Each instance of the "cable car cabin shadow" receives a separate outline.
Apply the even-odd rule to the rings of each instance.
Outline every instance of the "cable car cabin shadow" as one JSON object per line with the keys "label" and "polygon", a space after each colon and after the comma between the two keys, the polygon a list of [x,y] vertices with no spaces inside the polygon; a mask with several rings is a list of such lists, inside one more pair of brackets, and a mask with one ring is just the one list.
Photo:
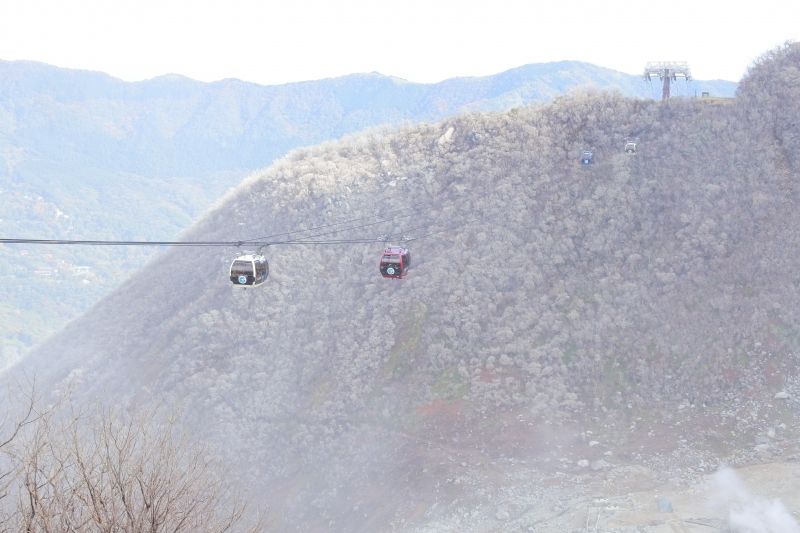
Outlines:
{"label": "cable car cabin shadow", "polygon": [[381,274],[384,278],[393,279],[401,279],[406,276],[411,262],[410,253],[408,249],[397,247],[387,247],[384,251],[381,257],[379,268]]}
{"label": "cable car cabin shadow", "polygon": [[258,286],[265,282],[269,274],[269,265],[266,259],[263,255],[255,254],[245,254],[235,258],[231,264],[230,269],[230,279],[234,286],[244,288]]}

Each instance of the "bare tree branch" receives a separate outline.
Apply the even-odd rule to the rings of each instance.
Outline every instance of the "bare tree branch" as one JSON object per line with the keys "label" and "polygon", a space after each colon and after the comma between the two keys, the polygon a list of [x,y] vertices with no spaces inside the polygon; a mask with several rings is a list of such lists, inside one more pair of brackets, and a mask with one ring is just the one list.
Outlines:
{"label": "bare tree branch", "polygon": [[[14,437],[4,451],[13,467],[0,478],[18,496],[16,506],[0,505],[0,518],[14,530],[34,532],[61,531],[152,532],[225,532],[241,526],[246,506],[236,497],[227,492],[226,486],[214,465],[207,460],[203,450],[191,445],[179,431],[174,417],[165,417],[155,410],[132,416],[112,411],[105,411],[92,415],[71,413],[70,417],[50,411],[39,413],[32,401],[27,403],[24,416],[15,424]],[[252,532],[260,529],[260,525],[249,528]]]}

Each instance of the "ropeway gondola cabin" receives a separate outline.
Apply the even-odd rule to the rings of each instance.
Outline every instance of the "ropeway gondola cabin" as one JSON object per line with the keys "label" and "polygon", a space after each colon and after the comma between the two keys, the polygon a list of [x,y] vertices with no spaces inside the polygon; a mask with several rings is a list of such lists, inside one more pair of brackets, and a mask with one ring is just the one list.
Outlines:
{"label": "ropeway gondola cabin", "polygon": [[265,282],[269,274],[269,265],[266,259],[263,255],[255,254],[245,254],[237,257],[232,261],[230,269],[230,277],[231,281],[235,286],[242,287],[246,287],[257,286]]}
{"label": "ropeway gondola cabin", "polygon": [[397,247],[387,247],[384,251],[381,257],[379,268],[381,275],[385,278],[400,279],[405,276],[410,266],[410,253],[408,249]]}

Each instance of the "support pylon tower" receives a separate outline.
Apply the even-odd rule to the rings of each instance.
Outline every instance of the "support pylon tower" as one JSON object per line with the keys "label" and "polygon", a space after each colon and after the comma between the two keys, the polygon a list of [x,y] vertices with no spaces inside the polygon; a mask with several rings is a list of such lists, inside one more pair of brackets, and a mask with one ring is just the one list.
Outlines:
{"label": "support pylon tower", "polygon": [[687,62],[650,62],[645,66],[644,76],[645,80],[649,82],[655,77],[659,78],[662,82],[662,101],[670,99],[670,87],[671,81],[677,81],[678,78],[682,78],[687,81],[691,81],[691,73]]}

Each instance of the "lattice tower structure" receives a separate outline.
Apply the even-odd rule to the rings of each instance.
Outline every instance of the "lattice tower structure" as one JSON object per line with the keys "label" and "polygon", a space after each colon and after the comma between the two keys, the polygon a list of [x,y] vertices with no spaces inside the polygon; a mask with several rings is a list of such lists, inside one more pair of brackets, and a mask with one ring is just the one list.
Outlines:
{"label": "lattice tower structure", "polygon": [[651,62],[647,63],[644,73],[644,77],[646,81],[650,82],[656,77],[662,81],[662,101],[670,99],[670,85],[672,81],[676,81],[680,78],[690,81],[692,79],[690,70],[687,62],[678,62],[670,61],[668,62]]}

